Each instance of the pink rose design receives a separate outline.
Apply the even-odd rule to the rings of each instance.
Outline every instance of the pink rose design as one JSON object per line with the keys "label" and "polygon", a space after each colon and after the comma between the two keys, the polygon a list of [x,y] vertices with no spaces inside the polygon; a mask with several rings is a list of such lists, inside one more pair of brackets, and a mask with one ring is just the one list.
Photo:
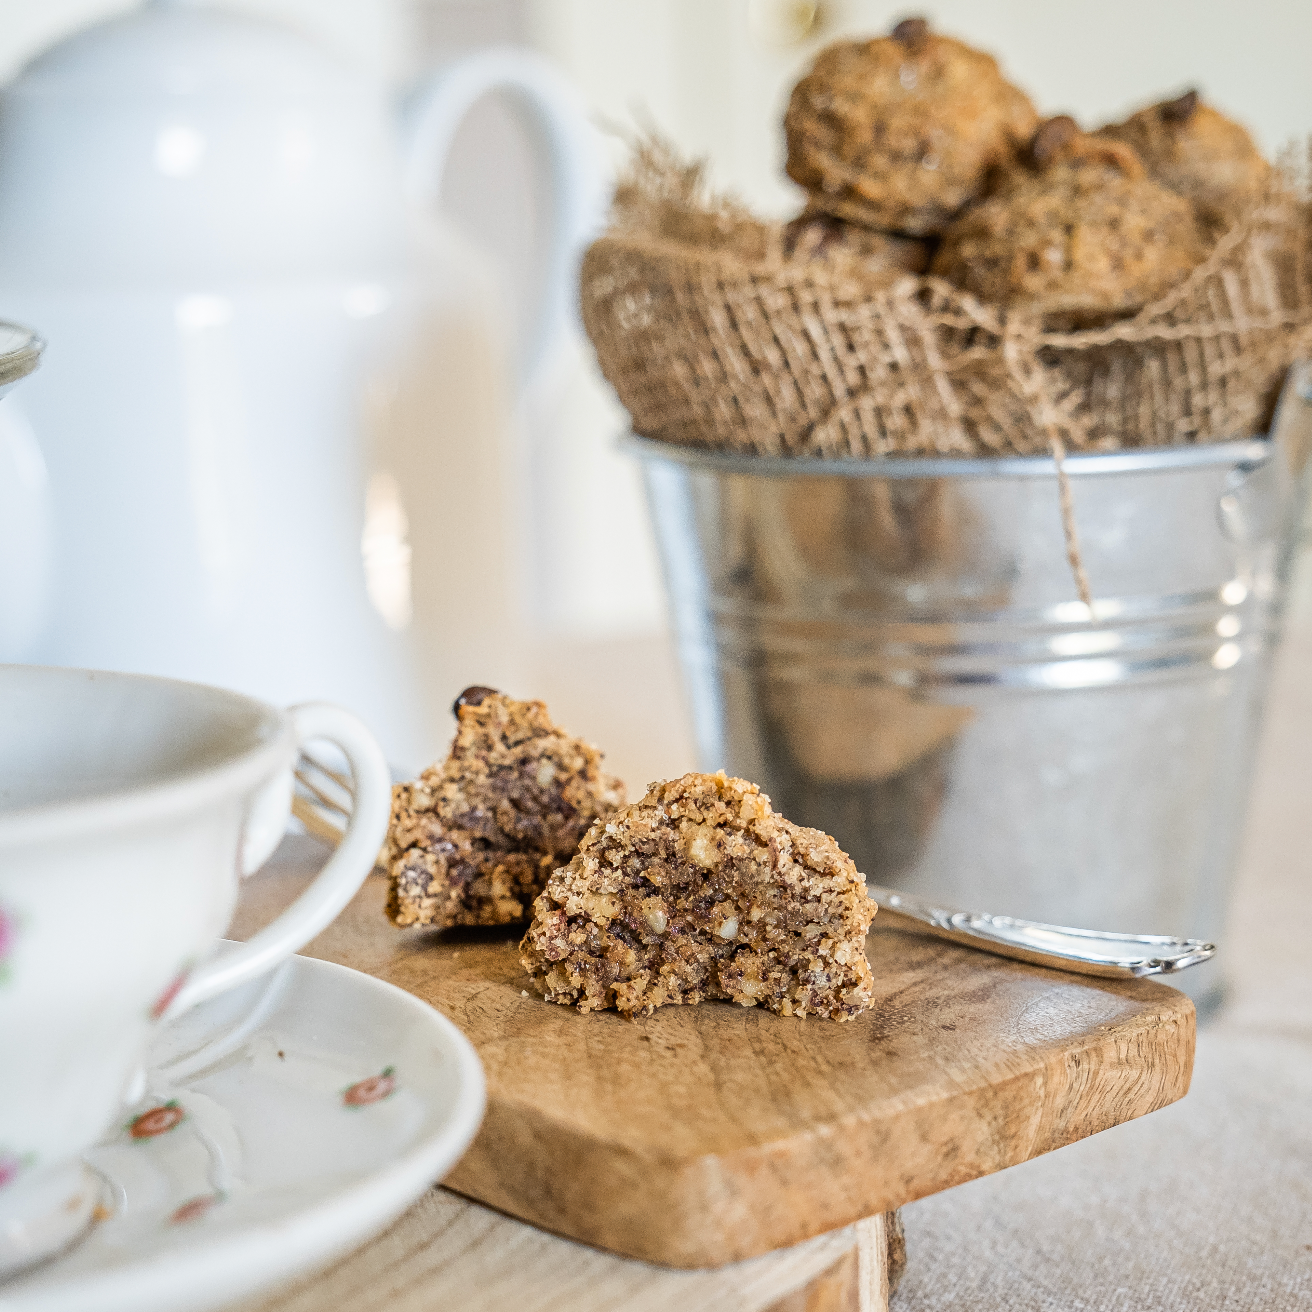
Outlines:
{"label": "pink rose design", "polygon": [[188,979],[191,969],[187,967],[178,972],[152,1006],[150,1012],[150,1019],[157,1021],[161,1019]]}
{"label": "pink rose design", "polygon": [[9,971],[7,959],[14,947],[17,936],[17,924],[12,914],[0,907],[0,985],[6,981]]}
{"label": "pink rose design", "polygon": [[22,1169],[23,1164],[21,1160],[11,1154],[0,1153],[0,1189],[13,1181]]}
{"label": "pink rose design", "polygon": [[221,1199],[220,1195],[208,1195],[194,1198],[180,1205],[172,1214],[169,1219],[169,1223],[175,1225],[184,1224],[202,1219]]}
{"label": "pink rose design", "polygon": [[389,1066],[381,1074],[364,1079],[347,1088],[342,1095],[344,1105],[348,1107],[358,1107],[368,1105],[385,1099],[395,1091],[396,1083],[394,1076],[394,1068]]}

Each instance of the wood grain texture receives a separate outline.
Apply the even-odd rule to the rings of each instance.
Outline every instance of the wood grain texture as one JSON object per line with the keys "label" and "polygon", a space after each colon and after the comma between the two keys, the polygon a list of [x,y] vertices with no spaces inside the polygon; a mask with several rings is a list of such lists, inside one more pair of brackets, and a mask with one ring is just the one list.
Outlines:
{"label": "wood grain texture", "polygon": [[859,1263],[858,1250],[854,1247],[833,1265],[805,1286],[770,1304],[766,1312],[860,1312]]}
{"label": "wood grain texture", "polygon": [[615,1256],[549,1234],[441,1189],[430,1190],[383,1234],[335,1264],[270,1296],[245,1301],[226,1312],[488,1312],[752,1312],[889,1312],[883,1272],[862,1256],[883,1252],[886,1218],[876,1217],[800,1245],[714,1270],[675,1270]]}
{"label": "wood grain texture", "polygon": [[[868,946],[878,989],[875,1008],[852,1023],[788,1019],[723,1003],[664,1008],[646,1020],[628,1021],[611,1012],[584,1016],[533,996],[517,959],[516,936],[500,931],[396,931],[383,916],[386,882],[373,876],[340,919],[305,951],[382,977],[429,1001],[458,1023],[479,1051],[488,1079],[488,1113],[474,1145],[445,1181],[448,1186],[535,1225],[614,1252],[676,1267],[719,1266],[787,1246],[1017,1163],[1164,1106],[1187,1092],[1193,1060],[1194,1010],[1184,994],[1150,981],[1101,981],[1023,965],[909,933],[875,930]],[[234,935],[252,931],[293,895],[303,878],[273,873],[251,881]]]}

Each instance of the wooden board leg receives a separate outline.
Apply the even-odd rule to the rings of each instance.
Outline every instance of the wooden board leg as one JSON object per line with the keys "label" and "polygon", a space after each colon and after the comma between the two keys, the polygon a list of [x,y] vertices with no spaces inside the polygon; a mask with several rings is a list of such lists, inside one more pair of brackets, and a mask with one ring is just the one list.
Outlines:
{"label": "wooden board leg", "polygon": [[888,1312],[890,1297],[896,1288],[905,1267],[905,1242],[900,1213],[895,1211],[868,1218],[854,1225],[856,1245],[806,1285],[771,1305],[765,1312]]}
{"label": "wooden board leg", "polygon": [[888,1296],[890,1300],[897,1288],[905,1271],[907,1260],[906,1242],[901,1209],[885,1214],[886,1228]]}
{"label": "wooden board leg", "polygon": [[[609,1254],[558,1238],[436,1187],[417,1202],[391,1228],[360,1249],[298,1283],[225,1312],[432,1312],[437,1308],[474,1312],[617,1312],[671,1308],[684,1312],[885,1312],[901,1271],[901,1224],[897,1213],[883,1214],[803,1244],[718,1269],[671,1269]],[[794,1290],[782,1299],[774,1294],[780,1287]]]}

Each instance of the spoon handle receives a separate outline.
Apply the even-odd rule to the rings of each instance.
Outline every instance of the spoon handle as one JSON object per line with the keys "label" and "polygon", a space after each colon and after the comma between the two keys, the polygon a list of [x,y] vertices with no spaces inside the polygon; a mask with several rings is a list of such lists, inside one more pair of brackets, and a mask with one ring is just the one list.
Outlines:
{"label": "spoon handle", "polygon": [[868,886],[867,891],[883,912],[892,913],[894,925],[902,918],[940,938],[1006,957],[1081,974],[1111,977],[1138,977],[1173,973],[1210,959],[1217,949],[1204,941],[1169,936],[1124,934],[1055,926],[1002,916],[943,908],[882,887]]}

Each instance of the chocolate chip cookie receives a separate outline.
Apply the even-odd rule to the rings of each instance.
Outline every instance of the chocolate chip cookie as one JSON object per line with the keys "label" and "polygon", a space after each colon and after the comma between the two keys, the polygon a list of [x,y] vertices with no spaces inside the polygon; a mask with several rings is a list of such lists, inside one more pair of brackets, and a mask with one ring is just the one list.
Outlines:
{"label": "chocolate chip cookie", "polygon": [[847,269],[876,279],[890,279],[906,274],[920,274],[928,269],[933,253],[933,241],[871,229],[824,213],[807,210],[784,227],[781,244],[784,258],[789,261],[821,263],[836,270]]}
{"label": "chocolate chip cookie", "polygon": [[495,925],[524,921],[552,871],[569,861],[592,823],[624,804],[624,785],[601,770],[601,753],[594,747],[557,729],[542,701],[518,701],[484,686],[465,689],[453,708],[459,725],[447,760],[423,772],[416,781],[394,787],[386,856],[391,885],[387,914],[399,926]]}
{"label": "chocolate chip cookie", "polygon": [[1054,327],[1087,327],[1132,313],[1166,293],[1204,259],[1209,245],[1193,204],[1148,176],[1135,150],[1121,142],[1083,134],[1068,116],[1046,121],[1035,134],[1025,155],[998,177],[995,194],[965,211],[947,230],[930,270],[989,303],[1033,310]]}
{"label": "chocolate chip cookie", "polygon": [[1259,197],[1271,178],[1271,166],[1260,152],[1246,129],[1202,101],[1195,89],[1180,96],[1142,109],[1121,123],[1106,125],[1096,133],[1101,138],[1119,141],[1133,147],[1152,176],[1168,188],[1195,203],[1210,224],[1227,228]]}
{"label": "chocolate chip cookie", "polygon": [[939,232],[962,207],[983,194],[990,171],[1005,162],[1030,138],[1039,119],[1027,96],[1003,77],[994,58],[957,40],[932,33],[924,19],[906,19],[884,38],[836,43],[822,52],[792,94],[784,122],[788,147],[787,174],[809,191],[809,207],[868,227],[920,236]]}

